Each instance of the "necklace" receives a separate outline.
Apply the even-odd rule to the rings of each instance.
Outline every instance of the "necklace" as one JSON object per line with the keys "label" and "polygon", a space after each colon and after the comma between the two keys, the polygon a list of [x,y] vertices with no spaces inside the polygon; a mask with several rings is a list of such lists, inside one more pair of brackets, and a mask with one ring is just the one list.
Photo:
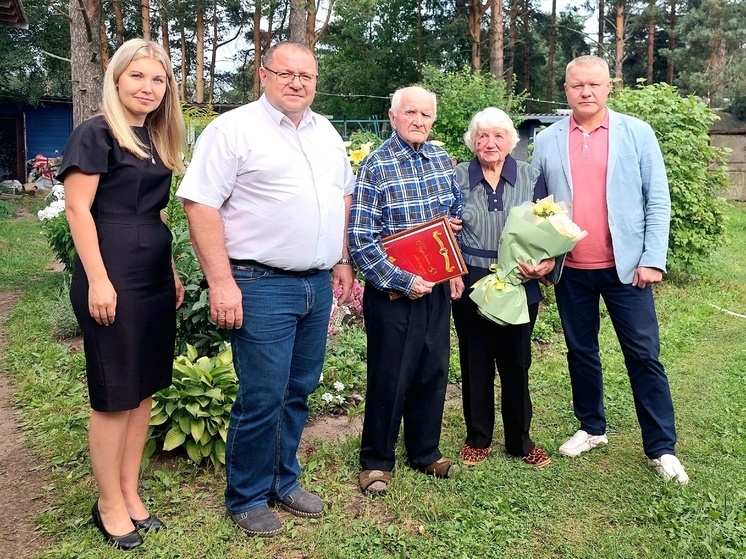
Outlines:
{"label": "necklace", "polygon": [[147,133],[150,146],[150,159],[153,165],[155,166],[156,162],[154,155],[155,153],[154,149],[151,135],[149,130],[148,128]]}

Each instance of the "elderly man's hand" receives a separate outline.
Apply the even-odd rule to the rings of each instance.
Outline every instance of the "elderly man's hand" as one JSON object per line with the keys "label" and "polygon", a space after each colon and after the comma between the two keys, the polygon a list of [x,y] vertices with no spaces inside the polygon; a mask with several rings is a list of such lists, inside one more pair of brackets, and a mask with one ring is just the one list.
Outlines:
{"label": "elderly man's hand", "polygon": [[413,300],[420,298],[425,295],[431,293],[435,283],[424,280],[421,276],[416,276],[414,283],[411,289],[408,294],[408,297]]}
{"label": "elderly man's hand", "polygon": [[450,280],[450,293],[451,299],[455,300],[459,300],[464,293],[465,287],[462,276],[459,276]]}
{"label": "elderly man's hand", "polygon": [[462,228],[462,220],[458,218],[454,217],[449,217],[449,220],[450,226],[453,232],[457,232],[461,230]]}

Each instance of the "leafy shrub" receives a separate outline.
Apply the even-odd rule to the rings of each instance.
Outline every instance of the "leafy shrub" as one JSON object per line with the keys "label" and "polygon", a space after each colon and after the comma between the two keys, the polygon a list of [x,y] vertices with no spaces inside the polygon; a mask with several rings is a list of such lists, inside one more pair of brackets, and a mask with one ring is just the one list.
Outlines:
{"label": "leafy shrub", "polygon": [[65,204],[64,187],[61,183],[53,187],[48,199],[50,200],[48,205],[37,213],[38,218],[42,221],[42,232],[57,257],[65,266],[67,270],[72,270],[72,265],[75,255],[75,249],[68,222],[64,212]]}
{"label": "leafy shrub", "polygon": [[[216,469],[225,464],[225,448],[231,408],[238,391],[238,379],[233,366],[231,348],[225,349],[215,357],[200,357],[193,346],[187,344],[187,352],[174,360],[172,385],[154,395],[150,421],[151,431],[144,455],[151,456],[160,440],[166,452],[183,446],[189,458],[198,465],[207,457]],[[366,381],[366,339],[364,331],[356,325],[342,326],[334,338],[330,340],[319,386],[309,397],[310,417],[326,413],[342,413],[348,409],[353,415],[362,411]]]}
{"label": "leafy shrub", "polygon": [[190,459],[198,465],[207,457],[216,469],[225,464],[225,447],[230,411],[238,390],[238,380],[232,364],[232,353],[229,347],[213,358],[199,357],[194,347],[188,346],[186,355],[179,356],[174,362],[172,386],[154,395],[150,423],[153,430],[146,446],[145,456],[149,456],[154,451],[157,440],[162,440],[164,450],[169,451],[183,446]]}
{"label": "leafy shrub", "polygon": [[662,83],[652,85],[620,89],[609,100],[609,105],[620,112],[638,117],[651,125],[659,141],[666,167],[672,202],[671,230],[669,240],[669,257],[672,265],[686,268],[705,258],[724,241],[725,228],[724,201],[717,196],[727,184],[727,170],[725,163],[724,151],[710,145],[708,132],[709,126],[718,116],[694,96],[681,97],[674,86]]}
{"label": "leafy shrub", "polygon": [[505,81],[495,79],[491,74],[473,73],[470,69],[466,68],[459,72],[445,73],[435,67],[425,66],[424,71],[425,77],[423,83],[425,87],[437,94],[437,118],[432,129],[431,138],[443,141],[447,152],[460,161],[470,160],[473,155],[463,142],[463,136],[472,117],[479,111],[491,106],[499,108],[510,114],[520,114],[523,110],[523,104],[527,94],[514,95],[506,91]]}
{"label": "leafy shrub", "polygon": [[[177,312],[176,354],[186,354],[188,345],[193,346],[199,356],[214,354],[228,339],[228,334],[226,330],[220,329],[210,320],[209,311],[208,291],[203,287],[204,275],[192,246],[186,219],[175,219],[170,225],[174,239],[172,247],[172,252],[177,272],[185,288],[184,302]],[[182,214],[184,209],[178,208]]]}
{"label": "leafy shrub", "polygon": [[[187,218],[181,202],[176,198],[175,193],[183,177],[179,175],[172,178],[171,195],[165,211],[168,223],[173,235],[172,253],[177,272],[185,288],[185,296],[183,304],[177,312],[176,355],[185,354],[189,345],[193,346],[199,356],[214,354],[228,341],[227,330],[219,329],[210,321],[209,310],[208,291],[203,287],[204,275],[192,246]],[[185,159],[189,162],[198,134],[218,115],[209,109],[188,107],[183,107],[187,130],[187,153]]]}

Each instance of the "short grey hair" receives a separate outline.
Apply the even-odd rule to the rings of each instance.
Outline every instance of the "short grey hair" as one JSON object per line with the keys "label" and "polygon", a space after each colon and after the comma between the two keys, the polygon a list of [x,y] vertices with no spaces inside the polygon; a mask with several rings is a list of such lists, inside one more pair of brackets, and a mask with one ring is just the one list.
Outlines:
{"label": "short grey hair", "polygon": [[316,55],[313,50],[303,43],[289,40],[279,42],[271,46],[263,55],[261,59],[261,65],[265,68],[273,63],[274,55],[277,50],[284,48],[290,48],[294,50],[303,52],[313,57],[318,69],[318,60]]}
{"label": "short grey hair", "polygon": [[391,111],[395,113],[397,112],[401,104],[402,98],[405,94],[414,90],[423,91],[431,96],[433,104],[433,112],[434,110],[433,118],[437,117],[437,98],[436,94],[420,86],[406,86],[408,87],[403,87],[395,91],[391,100]]}
{"label": "short grey hair", "polygon": [[606,73],[606,75],[610,77],[610,72],[608,64],[604,59],[594,55],[584,55],[577,57],[569,62],[566,67],[565,78],[565,82],[567,82],[570,70],[576,66],[598,66],[604,69]]}
{"label": "short grey hair", "polygon": [[474,153],[474,144],[475,138],[479,129],[494,128],[500,128],[507,132],[510,145],[510,152],[512,152],[519,140],[519,136],[510,117],[503,110],[493,107],[488,107],[477,113],[472,117],[467,130],[463,137],[464,142],[469,149]]}

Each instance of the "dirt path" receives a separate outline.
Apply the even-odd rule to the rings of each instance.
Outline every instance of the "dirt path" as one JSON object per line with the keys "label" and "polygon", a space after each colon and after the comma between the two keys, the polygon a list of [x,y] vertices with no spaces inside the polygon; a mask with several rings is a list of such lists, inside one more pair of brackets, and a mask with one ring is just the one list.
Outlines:
{"label": "dirt path", "polygon": [[[20,430],[16,411],[12,402],[13,388],[3,369],[0,367],[0,440],[2,444],[0,455],[0,554],[3,558],[23,559],[33,557],[41,546],[43,537],[38,533],[34,518],[47,507],[44,497],[43,487],[48,483],[44,473],[35,469],[41,464],[27,451],[27,444]],[[5,321],[12,310],[20,294],[16,293],[0,292],[0,363],[6,343],[4,328]]]}

